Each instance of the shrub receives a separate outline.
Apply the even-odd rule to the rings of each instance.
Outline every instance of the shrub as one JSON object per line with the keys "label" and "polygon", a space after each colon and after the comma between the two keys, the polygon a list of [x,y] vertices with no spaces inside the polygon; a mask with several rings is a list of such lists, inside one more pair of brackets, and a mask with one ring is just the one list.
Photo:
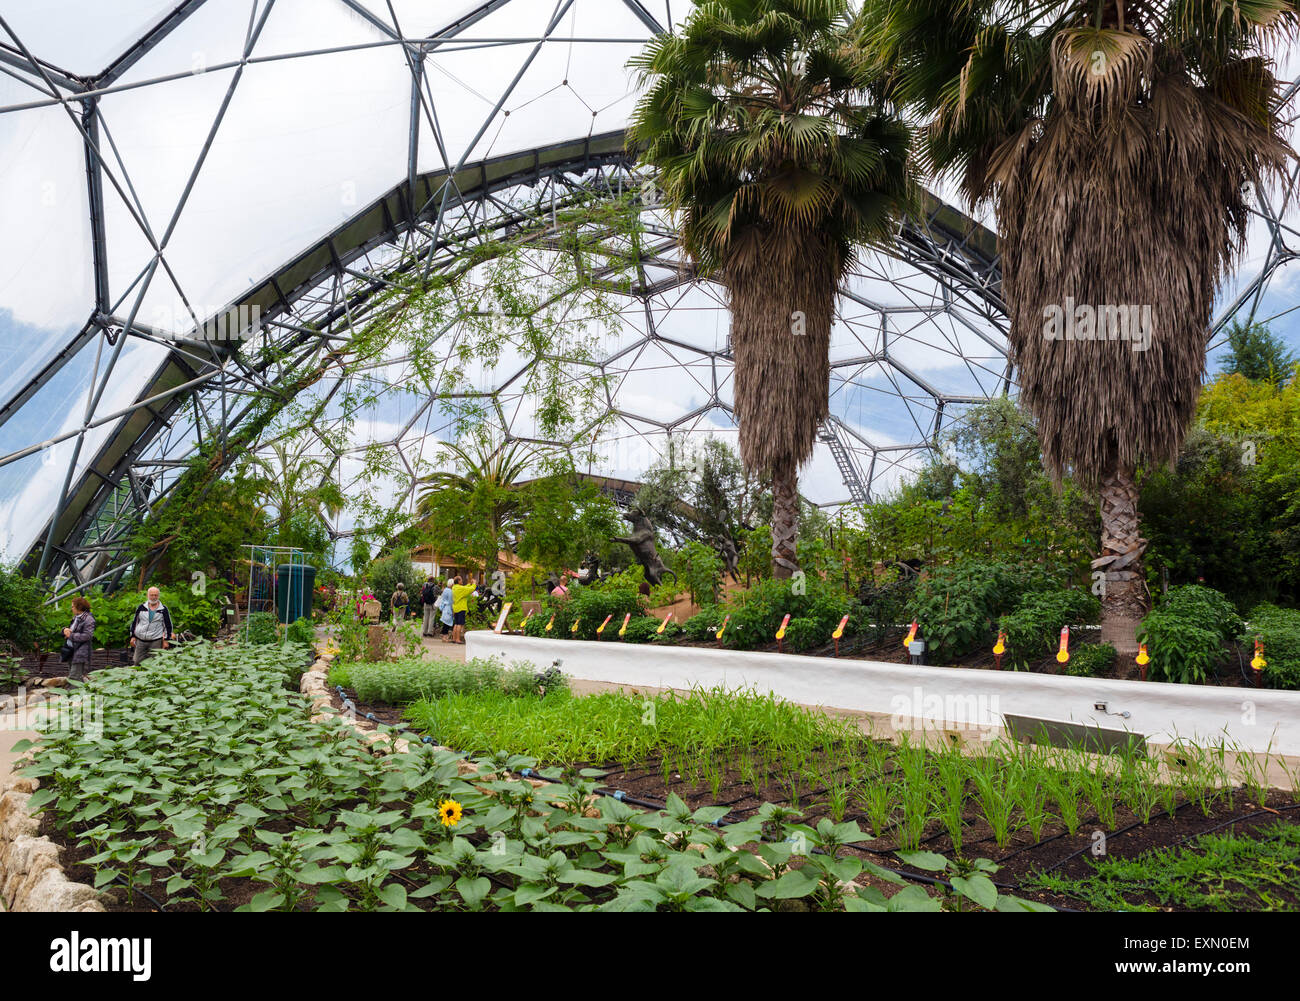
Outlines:
{"label": "shrub", "polygon": [[1079,589],[1061,589],[1026,595],[1012,613],[1000,617],[998,625],[1006,634],[1012,667],[1018,669],[1044,655],[1056,646],[1061,628],[1066,625],[1095,622],[1100,614],[1100,601],[1090,593]]}
{"label": "shrub", "polygon": [[381,605],[381,619],[387,619],[391,613],[390,602],[399,582],[403,583],[413,602],[417,600],[423,579],[413,566],[409,552],[402,550],[376,560],[371,564],[366,576],[370,590]]}
{"label": "shrub", "polygon": [[[575,585],[571,590],[566,609],[568,613],[563,636],[592,641],[598,637],[596,631],[608,615],[611,619],[604,638],[609,639],[609,630],[617,628],[626,614],[631,613],[634,619],[645,615],[638,592],[634,589],[620,588],[591,588]],[[569,628],[575,620],[579,623],[577,632],[570,632]],[[560,626],[560,618],[557,614],[556,629]]]}
{"label": "shrub", "polygon": [[1149,676],[1155,680],[1165,680],[1182,683],[1203,683],[1208,675],[1213,674],[1223,655],[1223,644],[1242,634],[1244,625],[1231,602],[1219,592],[1201,585],[1184,585],[1171,588],[1159,605],[1144,618],[1138,631],[1138,640],[1147,644],[1151,661]]}
{"label": "shrub", "polygon": [[792,652],[800,652],[821,646],[830,641],[832,635],[823,628],[817,619],[807,616],[793,617],[786,627],[784,643]]}
{"label": "shrub", "polygon": [[687,590],[690,594],[692,602],[702,606],[717,604],[719,587],[722,579],[723,569],[722,561],[712,547],[697,541],[689,541],[679,551],[676,567],[680,588]]}
{"label": "shrub", "polygon": [[[160,585],[160,598],[169,611],[175,632],[187,631],[208,639],[215,637],[223,625],[225,585],[210,581],[203,594],[195,594],[188,585]],[[98,590],[88,595],[96,622],[95,640],[98,645],[109,648],[124,648],[129,642],[131,617],[145,598],[145,594],[131,587],[108,595]],[[274,621],[273,613],[260,613],[270,615]]]}
{"label": "shrub", "polygon": [[968,560],[937,568],[928,578],[918,583],[914,596],[906,608],[905,617],[918,621],[920,635],[938,657],[960,657],[992,641],[995,621],[1001,616],[1013,612],[1027,595],[1061,589],[1061,582],[1047,569],[1036,565],[1025,567],[995,561]]}
{"label": "shrub", "polygon": [[[0,565],[0,640],[8,641],[18,651],[29,651],[38,642],[48,648],[52,644],[56,647],[61,644],[60,628],[68,623],[62,621],[63,615],[41,607],[45,597],[45,585],[37,579],[25,577],[16,569]],[[54,621],[56,617],[61,621],[56,625]],[[57,636],[59,643],[53,642]]]}
{"label": "shrub", "polygon": [[715,609],[702,611],[689,619],[682,625],[682,634],[688,641],[697,642],[711,640],[723,615]]}
{"label": "shrub", "polygon": [[[833,631],[842,616],[855,608],[848,597],[837,587],[817,577],[802,579],[802,594],[797,592],[791,580],[772,579],[756,582],[748,592],[735,592],[722,611],[733,616],[723,639],[727,648],[750,649],[773,642],[784,615],[791,614],[791,622],[787,629],[787,640],[794,648],[789,629],[797,618],[808,620],[808,624],[799,627],[803,634],[800,641],[807,644],[803,649],[829,642]],[[715,612],[713,617],[716,623],[721,621],[721,616]]]}
{"label": "shrub", "polygon": [[859,586],[858,599],[864,618],[862,629],[871,628],[873,641],[878,644],[884,642],[889,629],[903,620],[916,588],[916,579],[913,575],[899,576],[898,571],[893,571],[882,579],[871,578],[863,580]]}
{"label": "shrub", "polygon": [[1085,677],[1095,677],[1109,670],[1114,664],[1116,656],[1116,649],[1111,644],[1082,644],[1072,651],[1064,673],[1072,676]]}
{"label": "shrub", "polygon": [[1230,641],[1241,634],[1244,624],[1232,603],[1219,591],[1200,585],[1182,585],[1170,589],[1161,603],[1160,607],[1193,621],[1202,626],[1215,630],[1224,642]]}
{"label": "shrub", "polygon": [[674,622],[670,622],[664,630],[663,634],[657,633],[662,620],[648,615],[633,618],[628,625],[624,640],[633,643],[644,643],[673,638],[682,632],[681,627]]}
{"label": "shrub", "polygon": [[246,643],[258,645],[273,644],[278,641],[277,618],[275,614],[268,612],[255,612],[249,616],[242,632],[242,637]]}
{"label": "shrub", "polygon": [[287,638],[289,642],[299,643],[310,647],[315,642],[315,631],[310,619],[302,616],[287,627]]}
{"label": "shrub", "polygon": [[1149,677],[1153,680],[1162,680],[1181,683],[1203,683],[1208,675],[1214,672],[1222,653],[1223,643],[1220,634],[1214,629],[1198,623],[1193,616],[1183,614],[1165,605],[1152,610],[1142,621],[1136,634],[1139,641],[1147,644],[1150,660]]}
{"label": "shrub", "polygon": [[1270,604],[1260,604],[1251,611],[1249,628],[1240,635],[1240,641],[1252,651],[1254,639],[1258,636],[1263,642],[1266,665],[1262,672],[1274,688],[1300,689],[1300,610],[1280,608]]}

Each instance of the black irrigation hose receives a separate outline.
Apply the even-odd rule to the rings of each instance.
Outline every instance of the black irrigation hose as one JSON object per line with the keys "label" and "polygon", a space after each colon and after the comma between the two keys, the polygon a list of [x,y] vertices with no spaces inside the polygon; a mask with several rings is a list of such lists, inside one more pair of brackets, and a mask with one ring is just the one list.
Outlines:
{"label": "black irrigation hose", "polygon": [[[1233,819],[1204,831],[1195,832],[1178,842],[1173,847],[1179,847],[1191,840],[1243,821],[1272,813],[1278,813],[1296,809],[1300,809],[1300,803],[1276,809],[1271,808],[1258,811],[1254,813]],[[1053,871],[1068,862],[1089,851],[1091,845],[1060,860],[1041,872],[1045,873]],[[1119,836],[1139,826],[1143,826],[1143,821],[1139,820],[1105,836],[1107,840]],[[1188,801],[1178,806],[1176,810],[1188,805],[1194,801]],[[1167,809],[1164,814],[1170,814]]]}
{"label": "black irrigation hose", "polygon": [[127,891],[128,895],[138,894],[154,905],[157,910],[161,913],[168,913],[163,905],[143,890],[130,886],[124,879],[120,873],[113,877],[113,882],[120,883]]}
{"label": "black irrigation hose", "polygon": [[1279,815],[1284,812],[1300,809],[1300,803],[1274,808],[1265,808],[1247,815],[1233,819],[1206,830],[1189,835],[1173,845],[1172,848],[1179,848],[1192,840],[1206,836],[1224,828],[1259,817],[1263,817],[1270,814]]}

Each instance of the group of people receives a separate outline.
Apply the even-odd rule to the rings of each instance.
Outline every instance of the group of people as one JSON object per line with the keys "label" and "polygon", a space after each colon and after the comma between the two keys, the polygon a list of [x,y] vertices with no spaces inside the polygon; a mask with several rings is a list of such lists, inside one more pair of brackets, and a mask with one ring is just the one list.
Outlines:
{"label": "group of people", "polygon": [[[460,576],[450,577],[440,589],[437,579],[431,574],[422,586],[419,597],[422,608],[422,635],[428,637],[440,634],[443,643],[463,643],[469,597],[477,589],[473,583],[465,583]],[[405,619],[412,603],[409,594],[400,582],[391,599],[390,606],[392,623],[397,624]]]}
{"label": "group of people", "polygon": [[[162,602],[158,587],[149,587],[145,601],[138,605],[129,624],[129,643],[133,653],[133,663],[138,667],[158,649],[166,649],[175,637],[170,612]],[[79,595],[72,599],[71,604],[74,616],[69,626],[63,629],[70,680],[83,680],[88,668],[96,623],[89,600],[85,596]]]}

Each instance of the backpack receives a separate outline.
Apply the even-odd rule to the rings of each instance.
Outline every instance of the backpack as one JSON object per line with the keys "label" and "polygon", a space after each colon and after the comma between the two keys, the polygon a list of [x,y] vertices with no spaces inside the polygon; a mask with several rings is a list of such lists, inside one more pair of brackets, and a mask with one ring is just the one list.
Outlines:
{"label": "backpack", "polygon": [[430,605],[436,602],[437,596],[434,592],[434,584],[426,582],[421,591],[421,600],[423,604]]}

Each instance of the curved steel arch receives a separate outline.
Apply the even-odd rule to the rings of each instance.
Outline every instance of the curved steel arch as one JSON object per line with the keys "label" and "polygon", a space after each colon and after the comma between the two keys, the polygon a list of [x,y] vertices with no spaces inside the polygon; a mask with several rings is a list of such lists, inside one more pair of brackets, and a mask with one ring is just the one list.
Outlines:
{"label": "curved steel arch", "polygon": [[[480,161],[453,174],[435,170],[395,186],[202,324],[203,330],[255,308],[278,354],[302,359],[326,354],[367,316],[367,302],[385,286],[386,273],[357,266],[379,251],[404,245],[403,268],[415,261],[437,270],[454,263],[468,246],[488,233],[505,233],[534,217],[508,195],[527,191],[530,204],[558,205],[593,193],[638,190],[642,180],[619,131]],[[79,587],[110,578],[124,570],[125,543],[133,527],[176,484],[177,471],[200,443],[205,419],[211,432],[228,439],[247,422],[259,403],[277,394],[271,363],[244,356],[237,343],[173,337],[124,316],[98,316],[97,323],[108,338],[138,337],[169,349],[137,398],[101,446],[65,498],[56,522],[51,521],[27,559],[47,552],[45,570],[71,577]],[[997,321],[1003,313],[994,234],[930,196],[923,216],[900,227],[894,254],[940,282],[951,296],[973,305],[973,312]],[[671,286],[695,281],[688,270],[657,256],[675,243],[670,234],[650,242],[640,266],[672,264],[678,274],[669,281],[639,282],[630,293],[644,301]],[[179,418],[192,408],[200,441],[171,442]],[[76,431],[1,458],[1,465],[75,435]],[[58,370],[53,362],[21,395],[27,399]],[[846,472],[844,481],[851,496],[866,496],[867,487]],[[680,428],[699,414],[694,411],[661,426],[665,431]],[[832,424],[827,427],[833,454],[844,449]],[[705,352],[714,360],[730,361],[730,351]],[[717,399],[716,393],[703,410],[728,407]],[[622,411],[612,399],[611,411],[636,420],[644,419]],[[843,428],[862,447],[876,447]],[[220,407],[221,417],[196,416]],[[151,446],[165,457],[147,458]],[[440,193],[449,188],[455,194],[442,201]],[[934,393],[941,408],[946,398]]]}

